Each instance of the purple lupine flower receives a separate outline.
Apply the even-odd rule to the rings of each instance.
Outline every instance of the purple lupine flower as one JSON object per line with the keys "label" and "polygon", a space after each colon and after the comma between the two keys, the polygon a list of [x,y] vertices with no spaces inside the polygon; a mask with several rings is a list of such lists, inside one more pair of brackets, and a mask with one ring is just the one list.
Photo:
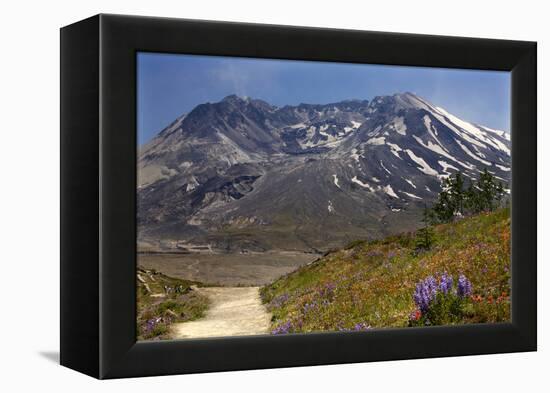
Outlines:
{"label": "purple lupine flower", "polygon": [[415,292],[413,296],[414,301],[418,308],[423,312],[427,311],[429,306],[429,299],[428,294],[424,285],[424,282],[419,282],[416,286]]}
{"label": "purple lupine flower", "polygon": [[283,306],[288,300],[289,299],[289,295],[286,293],[283,294],[276,297],[270,302],[270,306],[278,308]]}
{"label": "purple lupine flower", "polygon": [[314,301],[310,303],[306,303],[303,307],[302,312],[303,310],[303,314],[305,314],[312,310],[313,309],[315,309],[318,305],[316,301]]}
{"label": "purple lupine flower", "polygon": [[150,332],[155,328],[156,324],[156,319],[152,318],[154,319],[149,319],[146,321],[145,328],[145,332]]}
{"label": "purple lupine flower", "polygon": [[360,323],[355,324],[353,328],[354,331],[362,331],[371,329],[371,326],[364,322],[360,322]]}
{"label": "purple lupine flower", "polygon": [[275,335],[280,334],[288,334],[290,331],[292,327],[292,322],[290,321],[288,321],[284,323],[275,328],[275,329],[271,331],[271,334]]}
{"label": "purple lupine flower", "polygon": [[373,328],[365,322],[359,322],[361,323],[357,323],[352,327],[354,328],[346,328],[341,326],[337,329],[340,331],[344,332],[361,331],[365,331]]}
{"label": "purple lupine flower", "polygon": [[296,331],[296,329],[301,329],[303,325],[303,320],[300,318],[299,318],[293,322],[292,325]]}
{"label": "purple lupine flower", "polygon": [[447,272],[445,272],[441,275],[440,280],[439,289],[442,293],[446,295],[447,294],[451,291],[453,284],[453,279],[451,275],[447,274]]}
{"label": "purple lupine flower", "polygon": [[471,295],[472,291],[472,285],[470,281],[462,274],[460,274],[458,279],[457,290],[457,295],[462,298]]}
{"label": "purple lupine flower", "polygon": [[433,276],[430,276],[424,280],[419,282],[416,286],[415,292],[413,296],[414,301],[417,306],[422,313],[428,311],[430,303],[434,300],[437,293],[437,282]]}
{"label": "purple lupine flower", "polygon": [[328,283],[327,283],[317,290],[318,295],[321,297],[328,298],[332,300],[336,288],[336,284],[330,282]]}
{"label": "purple lupine flower", "polygon": [[149,333],[154,330],[155,327],[160,323],[165,322],[162,317],[158,317],[156,318],[148,319],[145,324],[145,329],[144,329],[146,333]]}
{"label": "purple lupine flower", "polygon": [[437,280],[433,277],[435,276],[430,276],[424,281],[426,281],[426,285],[429,292],[432,300],[436,296],[438,288],[437,285]]}

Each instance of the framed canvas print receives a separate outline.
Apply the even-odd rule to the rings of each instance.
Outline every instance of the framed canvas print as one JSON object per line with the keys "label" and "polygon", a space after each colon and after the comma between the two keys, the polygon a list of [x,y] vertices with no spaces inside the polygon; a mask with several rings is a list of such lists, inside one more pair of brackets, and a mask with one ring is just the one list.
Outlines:
{"label": "framed canvas print", "polygon": [[61,364],[98,378],[107,378],[527,351],[536,350],[536,43],[108,15],[99,15],[61,29]]}

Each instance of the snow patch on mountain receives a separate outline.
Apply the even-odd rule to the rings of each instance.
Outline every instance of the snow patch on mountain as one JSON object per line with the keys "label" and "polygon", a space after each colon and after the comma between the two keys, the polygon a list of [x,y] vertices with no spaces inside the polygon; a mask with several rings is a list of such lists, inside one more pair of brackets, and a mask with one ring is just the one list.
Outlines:
{"label": "snow patch on mountain", "polygon": [[404,118],[399,116],[400,117],[396,117],[393,122],[394,127],[397,132],[402,135],[406,135],[407,126],[405,125]]}
{"label": "snow patch on mountain", "polygon": [[459,171],[459,169],[452,165],[444,161],[438,161],[438,164],[442,167],[444,172],[447,172],[448,167],[449,168],[453,169],[457,171]]}
{"label": "snow patch on mountain", "polygon": [[386,145],[390,147],[390,149],[391,153],[397,157],[397,158],[402,159],[399,154],[398,152],[402,151],[401,147],[399,145],[388,142],[386,142]]}
{"label": "snow patch on mountain", "polygon": [[362,123],[360,122],[355,121],[351,120],[351,126],[348,126],[344,127],[344,132],[347,133],[348,133],[357,129],[361,126]]}
{"label": "snow patch on mountain", "polygon": [[320,126],[319,133],[319,134],[328,138],[334,137],[333,136],[325,132],[325,131],[328,127],[329,126],[325,125],[321,127]]}
{"label": "snow patch on mountain", "polygon": [[493,133],[509,141],[510,141],[510,134],[505,131],[501,130],[497,130],[484,126],[478,126],[481,128],[485,130]]}
{"label": "snow patch on mountain", "polygon": [[497,164],[494,165],[496,166],[500,169],[507,172],[511,170],[509,167],[507,167]]}
{"label": "snow patch on mountain", "polygon": [[392,174],[385,166],[381,160],[380,163],[380,164],[383,169],[389,174],[391,175]]}
{"label": "snow patch on mountain", "polygon": [[435,108],[444,115],[451,121],[456,125],[466,131],[475,136],[479,138],[483,138],[486,136],[480,130],[470,123],[467,122],[460,119],[448,112],[444,109],[440,107]]}
{"label": "snow patch on mountain", "polygon": [[437,145],[428,140],[425,144],[422,140],[422,139],[415,135],[413,135],[413,138],[422,146],[434,152],[452,160],[456,159],[452,156],[439,145]]}
{"label": "snow patch on mountain", "polygon": [[337,175],[335,174],[331,175],[333,176],[333,180],[335,185],[337,186],[335,187],[341,188],[339,184],[339,180]]}
{"label": "snow patch on mountain", "polygon": [[367,145],[384,145],[385,143],[385,137],[375,137],[377,138],[372,138],[367,141]]}
{"label": "snow patch on mountain", "polygon": [[[504,152],[509,155],[511,154],[510,149],[504,144],[502,142],[495,139],[492,139],[492,142],[498,147],[496,148]],[[504,138],[509,140],[509,136],[507,134],[507,138]]]}
{"label": "snow patch on mountain", "polygon": [[472,145],[475,151],[475,153],[478,157],[485,158],[486,158],[486,155],[480,151],[478,147],[476,145]]}
{"label": "snow patch on mountain", "polygon": [[416,156],[412,150],[406,149],[406,153],[408,154],[412,161],[413,161],[420,166],[419,170],[430,176],[437,176],[440,174],[439,173],[429,166],[425,161],[425,160],[420,157]]}
{"label": "snow patch on mountain", "polygon": [[193,190],[199,186],[199,183],[195,177],[196,176],[191,176],[186,186],[186,192],[189,192]]}
{"label": "snow patch on mountain", "polygon": [[383,191],[390,196],[395,198],[399,199],[398,195],[396,194],[391,186],[389,184],[384,187],[383,186]]}
{"label": "snow patch on mountain", "polygon": [[480,146],[478,147],[487,148],[484,144],[468,135],[467,133],[462,131],[457,128],[459,126],[455,126],[454,123],[448,122],[446,117],[438,113],[433,113],[433,114],[439,121],[445,125],[450,129],[458,136],[463,139],[464,139],[470,143],[474,144]]}
{"label": "snow patch on mountain", "polygon": [[[432,132],[431,128],[432,126],[431,120],[429,116],[428,115],[424,115],[423,120],[425,126],[428,132]],[[435,132],[437,135],[437,131],[435,128]]]}
{"label": "snow patch on mountain", "polygon": [[[509,150],[502,142],[488,136],[486,132],[484,132],[482,127],[476,126],[468,122],[464,121],[449,113],[442,108],[436,108],[444,113],[446,117],[450,119],[453,123],[457,125],[461,128],[469,133],[473,136],[487,144],[488,144],[499,150],[506,152],[507,154],[511,154]],[[502,137],[505,136],[501,134],[506,134],[502,131],[498,132],[498,131],[493,130],[491,131]],[[481,147],[487,147],[473,142],[467,138],[464,138],[468,141],[477,145]],[[484,128],[486,130],[490,129]]]}
{"label": "snow patch on mountain", "polygon": [[402,191],[398,191],[401,192],[403,194],[404,194],[412,198],[418,199],[421,200],[422,198],[418,196],[411,193],[406,192]]}
{"label": "snow patch on mountain", "polygon": [[362,181],[357,178],[357,176],[355,176],[352,178],[352,182],[357,184],[364,188],[366,188],[372,192],[374,192],[377,190],[371,186],[367,183],[363,183]]}
{"label": "snow patch on mountain", "polygon": [[485,165],[490,166],[493,165],[489,162],[479,157],[472,152],[462,143],[457,139],[455,139],[455,140],[465,153],[469,155],[472,158],[484,164]]}
{"label": "snow patch on mountain", "polygon": [[424,124],[429,134],[437,143],[444,150],[446,150],[444,146],[438,138],[438,132],[437,128],[433,123],[432,125],[431,118],[427,115],[426,114],[423,118]]}
{"label": "snow patch on mountain", "polygon": [[355,148],[353,148],[350,157],[357,162],[359,162],[359,158],[362,158],[362,155],[358,154],[358,150]]}

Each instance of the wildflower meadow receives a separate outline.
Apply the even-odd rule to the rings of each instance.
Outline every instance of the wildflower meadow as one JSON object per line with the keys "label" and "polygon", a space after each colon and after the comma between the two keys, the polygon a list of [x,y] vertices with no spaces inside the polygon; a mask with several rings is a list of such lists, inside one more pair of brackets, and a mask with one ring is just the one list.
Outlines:
{"label": "wildflower meadow", "polygon": [[492,212],[485,212],[433,227],[433,243],[429,249],[418,249],[416,233],[406,233],[374,241],[355,242],[344,249],[330,253],[311,264],[289,274],[262,288],[261,293],[263,301],[272,315],[272,334],[280,334],[322,331],[367,331],[372,329],[390,327],[405,327],[504,322],[510,320],[510,220],[509,209],[503,208]]}

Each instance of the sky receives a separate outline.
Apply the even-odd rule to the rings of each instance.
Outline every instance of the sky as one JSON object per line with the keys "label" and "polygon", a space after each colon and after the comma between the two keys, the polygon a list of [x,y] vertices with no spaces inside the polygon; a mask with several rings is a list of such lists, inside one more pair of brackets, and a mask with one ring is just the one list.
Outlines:
{"label": "sky", "polygon": [[407,92],[412,92],[455,115],[467,121],[506,131],[510,130],[510,72],[360,64],[246,58],[152,53],[139,52],[137,56],[138,124],[138,144],[146,143],[165,127],[178,117],[202,103],[219,101],[229,94],[261,99],[275,106],[296,105],[301,103],[324,104],[350,99],[371,99],[376,96]]}

